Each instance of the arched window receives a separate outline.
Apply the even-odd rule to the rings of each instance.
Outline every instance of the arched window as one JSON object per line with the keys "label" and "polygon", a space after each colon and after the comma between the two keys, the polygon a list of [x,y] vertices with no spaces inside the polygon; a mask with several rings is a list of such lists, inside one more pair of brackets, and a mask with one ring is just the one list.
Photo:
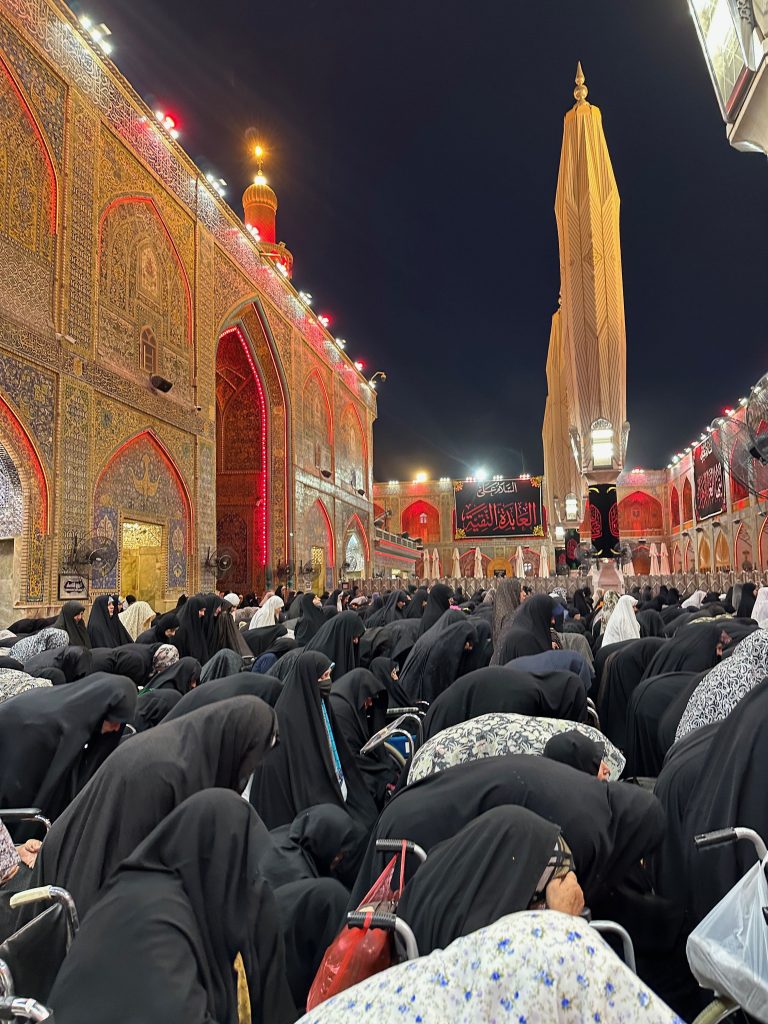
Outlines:
{"label": "arched window", "polygon": [[151,327],[146,326],[141,330],[140,341],[140,365],[142,370],[150,374],[155,374],[158,364],[157,355],[157,342],[155,334]]}
{"label": "arched window", "polygon": [[679,493],[676,486],[673,485],[671,489],[670,497],[671,526],[673,531],[676,531],[680,525],[680,516]]}
{"label": "arched window", "polygon": [[692,488],[690,480],[687,476],[683,486],[683,495],[682,499],[683,509],[683,522],[688,523],[693,522],[693,511]]}

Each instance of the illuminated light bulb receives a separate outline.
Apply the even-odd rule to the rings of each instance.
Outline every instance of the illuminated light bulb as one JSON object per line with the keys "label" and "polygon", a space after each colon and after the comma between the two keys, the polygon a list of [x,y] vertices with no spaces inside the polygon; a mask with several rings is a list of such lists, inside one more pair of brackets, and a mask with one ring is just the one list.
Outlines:
{"label": "illuminated light bulb", "polygon": [[212,174],[209,171],[205,176],[207,181],[210,183],[214,183],[214,178]]}
{"label": "illuminated light bulb", "polygon": [[84,15],[79,18],[80,23],[86,31],[90,30],[93,24],[92,20],[87,16]]}
{"label": "illuminated light bulb", "polygon": [[376,390],[377,385],[376,381],[371,381],[369,382],[368,383],[368,387],[373,390]]}
{"label": "illuminated light bulb", "polygon": [[299,298],[307,305],[311,305],[312,301],[312,296],[310,293],[303,291],[299,291],[298,294]]}
{"label": "illuminated light bulb", "polygon": [[98,28],[94,28],[90,30],[91,37],[94,41],[99,42],[103,38],[101,32]]}
{"label": "illuminated light bulb", "polygon": [[276,268],[284,277],[288,278],[288,271],[286,267],[283,263],[279,262],[275,264]]}
{"label": "illuminated light bulb", "polygon": [[427,481],[427,472],[420,471],[415,475],[414,479],[414,483],[423,483]]}
{"label": "illuminated light bulb", "polygon": [[359,372],[363,370],[364,366],[363,362],[359,361],[355,361],[354,364],[355,369]]}
{"label": "illuminated light bulb", "polygon": [[344,350],[346,346],[347,342],[344,338],[336,337],[335,342],[339,349]]}
{"label": "illuminated light bulb", "polygon": [[328,328],[330,322],[330,318],[326,315],[319,315],[317,318],[320,323],[321,323],[323,327]]}
{"label": "illuminated light bulb", "polygon": [[163,122],[165,116],[163,112],[161,111],[155,111],[155,115],[156,119],[160,122]]}
{"label": "illuminated light bulb", "polygon": [[177,140],[179,137],[179,131],[174,128],[169,129],[169,133],[174,140]]}
{"label": "illuminated light bulb", "polygon": [[106,40],[102,40],[100,44],[103,52],[108,55],[112,54],[113,49],[113,45]]}
{"label": "illuminated light bulb", "polygon": [[254,153],[257,159],[261,159],[264,154],[264,150],[261,145],[257,144],[254,149]]}

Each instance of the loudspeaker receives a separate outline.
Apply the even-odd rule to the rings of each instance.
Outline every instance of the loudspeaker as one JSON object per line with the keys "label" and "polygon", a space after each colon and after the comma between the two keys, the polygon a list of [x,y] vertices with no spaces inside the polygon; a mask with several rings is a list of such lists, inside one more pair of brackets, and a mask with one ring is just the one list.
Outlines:
{"label": "loudspeaker", "polygon": [[173,383],[159,375],[150,375],[149,380],[151,385],[154,389],[163,393],[169,392],[173,388]]}

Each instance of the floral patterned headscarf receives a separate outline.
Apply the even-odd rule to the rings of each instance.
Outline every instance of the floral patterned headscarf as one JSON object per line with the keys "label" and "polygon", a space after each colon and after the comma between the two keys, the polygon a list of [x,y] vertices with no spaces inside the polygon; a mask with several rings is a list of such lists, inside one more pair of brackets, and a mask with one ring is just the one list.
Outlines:
{"label": "floral patterned headscarf", "polygon": [[459,1021],[464,1022],[525,1021],[529,1024],[564,1024],[579,1021],[610,1021],[619,1024],[684,1024],[678,1016],[614,954],[597,932],[581,919],[551,910],[511,914],[424,957],[402,963],[330,998],[302,1017],[298,1024],[357,1024],[362,1019],[382,1024],[413,1024],[418,1021]]}
{"label": "floral patterned headscarf", "polygon": [[153,657],[152,670],[152,676],[156,675],[168,669],[178,661],[180,656],[178,648],[170,644],[164,644],[158,647]]}

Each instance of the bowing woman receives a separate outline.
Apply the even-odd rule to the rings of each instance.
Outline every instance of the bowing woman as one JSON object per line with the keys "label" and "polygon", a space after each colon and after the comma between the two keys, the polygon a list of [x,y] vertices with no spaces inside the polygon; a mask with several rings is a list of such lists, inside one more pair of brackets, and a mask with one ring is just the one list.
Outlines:
{"label": "bowing woman", "polygon": [[165,1024],[169,1022],[233,1024],[239,1020],[277,1024],[293,1021],[296,1015],[287,980],[284,948],[275,896],[257,868],[260,847],[269,840],[252,809],[234,793],[216,789],[192,795],[171,812],[119,866],[110,884],[82,924],[55,982],[50,999],[61,1024],[99,1024],[107,1018],[114,1024]]}
{"label": "bowing woman", "polygon": [[298,656],[275,705],[280,741],[267,755],[254,774],[250,795],[251,802],[269,829],[289,824],[301,810],[322,803],[344,807],[352,817],[368,828],[377,817],[377,809],[337,723],[330,697],[332,683],[330,659],[321,653],[305,651]]}
{"label": "bowing woman", "polygon": [[[254,768],[276,740],[276,720],[274,711],[259,699],[244,696],[230,698],[139,734],[118,747],[50,829],[36,864],[33,885],[59,884],[72,893],[81,917],[95,904],[104,885],[120,862],[131,853],[171,811],[193,793],[210,788],[226,788],[242,793]],[[25,908],[21,918],[34,916],[34,908]]]}

